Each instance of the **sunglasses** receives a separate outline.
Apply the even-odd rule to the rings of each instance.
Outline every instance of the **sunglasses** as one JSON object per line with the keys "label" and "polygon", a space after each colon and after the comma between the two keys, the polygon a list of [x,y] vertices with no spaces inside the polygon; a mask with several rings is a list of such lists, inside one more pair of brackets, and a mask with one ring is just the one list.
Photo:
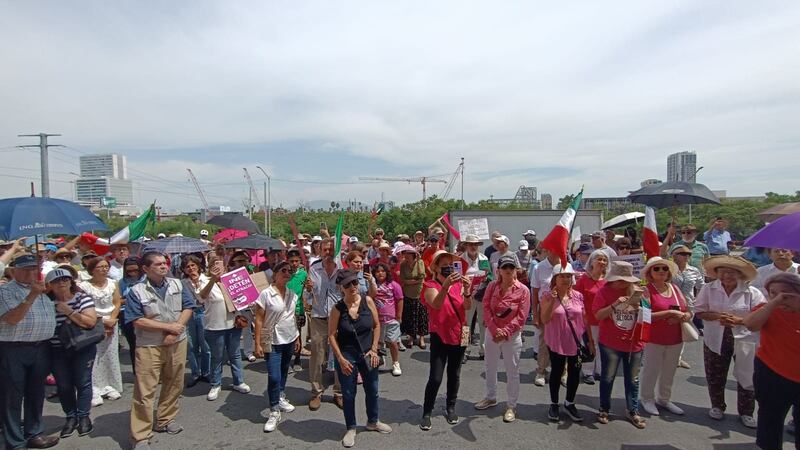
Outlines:
{"label": "sunglasses", "polygon": [[247,260],[233,260],[232,262],[236,264],[247,264],[250,262]]}
{"label": "sunglasses", "polygon": [[669,272],[669,268],[666,266],[656,266],[651,269],[654,272]]}
{"label": "sunglasses", "polygon": [[359,283],[358,280],[354,280],[350,282],[343,285],[344,288],[346,289],[358,286]]}
{"label": "sunglasses", "polygon": [[684,235],[688,235],[695,234],[695,231],[682,231],[681,234]]}
{"label": "sunglasses", "polygon": [[632,247],[628,246],[618,246],[618,249],[629,249]]}

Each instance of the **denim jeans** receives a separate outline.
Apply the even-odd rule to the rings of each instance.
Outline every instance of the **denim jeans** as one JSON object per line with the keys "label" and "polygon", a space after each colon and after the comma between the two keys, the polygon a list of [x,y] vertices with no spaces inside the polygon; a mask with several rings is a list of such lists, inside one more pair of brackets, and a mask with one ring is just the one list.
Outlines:
{"label": "denim jeans", "polygon": [[284,392],[288,376],[288,370],[290,366],[293,354],[294,347],[294,343],[287,343],[289,344],[272,345],[272,351],[266,354],[265,358],[267,362],[268,384],[267,390],[269,403],[272,410],[276,409],[282,393]]}
{"label": "denim jeans", "polygon": [[623,364],[624,385],[627,409],[629,413],[634,413],[638,414],[639,398],[639,373],[641,366],[642,352],[623,352],[615,350],[600,344],[600,351],[602,371],[600,382],[600,411],[606,412],[610,411],[611,396],[613,385],[620,362]]}
{"label": "denim jeans", "polygon": [[188,349],[187,354],[192,377],[209,376],[211,361],[211,354],[209,346],[204,337],[204,310],[196,308],[187,324]]}
{"label": "denim jeans", "polygon": [[88,417],[91,409],[92,391],[92,372],[97,348],[95,344],[76,352],[68,351],[61,347],[55,347],[51,349],[53,373],[56,379],[58,394],[62,408],[67,418],[77,418]]}
{"label": "denim jeans", "polygon": [[360,373],[362,377],[365,394],[365,401],[367,413],[367,419],[368,423],[373,424],[378,422],[379,407],[378,402],[378,390],[379,386],[378,377],[378,369],[371,367],[362,355],[352,355],[345,352],[343,355],[353,366],[353,370],[350,375],[344,375],[337,360],[335,364],[335,368],[339,378],[343,398],[346,427],[348,430],[356,428],[355,400],[357,389],[357,374]]}
{"label": "denim jeans", "polygon": [[242,358],[239,350],[242,331],[243,330],[235,327],[227,330],[204,330],[204,336],[211,353],[211,367],[209,380],[212,387],[221,385],[223,359],[223,355],[227,354],[228,362],[230,363],[232,376],[234,386],[243,383],[242,366]]}
{"label": "denim jeans", "polygon": [[[24,447],[28,439],[40,435],[43,431],[42,414],[45,395],[45,379],[50,371],[51,364],[50,349],[49,343],[45,342],[37,344],[15,343],[1,342],[0,347],[0,382],[3,386],[3,404],[0,410],[3,420],[5,445],[7,449],[11,449]],[[24,411],[24,431],[23,428],[23,409]]]}

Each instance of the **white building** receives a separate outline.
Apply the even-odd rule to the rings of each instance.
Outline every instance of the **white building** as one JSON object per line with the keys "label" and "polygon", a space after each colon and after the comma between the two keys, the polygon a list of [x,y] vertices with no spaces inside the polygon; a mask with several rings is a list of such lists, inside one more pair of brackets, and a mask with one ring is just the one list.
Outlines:
{"label": "white building", "polygon": [[696,182],[695,177],[697,162],[697,157],[695,152],[691,151],[685,151],[672,154],[668,156],[667,167],[667,181],[675,181]]}
{"label": "white building", "polygon": [[103,197],[114,197],[118,206],[129,206],[134,204],[132,180],[128,179],[126,157],[118,154],[98,154],[80,156],[80,178],[76,180],[75,185],[77,202],[89,206],[99,206]]}
{"label": "white building", "polygon": [[640,184],[641,188],[643,188],[649,186],[657,185],[662,183],[662,181],[657,179],[654,179],[650,178],[652,179],[647,179],[642,181]]}

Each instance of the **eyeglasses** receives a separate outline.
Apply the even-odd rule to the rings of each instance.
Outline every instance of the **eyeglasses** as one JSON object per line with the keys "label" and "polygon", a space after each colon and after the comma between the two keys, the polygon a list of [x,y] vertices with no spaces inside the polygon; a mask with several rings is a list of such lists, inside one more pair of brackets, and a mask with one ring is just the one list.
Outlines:
{"label": "eyeglasses", "polygon": [[669,268],[666,266],[656,266],[651,269],[654,272],[669,272]]}
{"label": "eyeglasses", "polygon": [[239,259],[241,260],[232,260],[233,263],[238,264],[243,264],[245,265],[249,263],[249,261],[247,260],[243,260]]}
{"label": "eyeglasses", "polygon": [[277,272],[284,273],[286,273],[287,274],[291,272],[289,268],[287,267],[281,269]]}

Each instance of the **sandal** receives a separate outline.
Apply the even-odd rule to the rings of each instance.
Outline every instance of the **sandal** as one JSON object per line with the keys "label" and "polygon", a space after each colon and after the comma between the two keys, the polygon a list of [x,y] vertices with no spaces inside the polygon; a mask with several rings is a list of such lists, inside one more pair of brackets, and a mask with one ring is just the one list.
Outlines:
{"label": "sandal", "polygon": [[420,349],[424,349],[423,350],[427,348],[427,345],[424,341],[420,340],[419,345],[418,345]]}
{"label": "sandal", "polygon": [[646,421],[637,413],[629,413],[628,417],[630,422],[637,428],[640,429],[644,429],[646,426]]}
{"label": "sandal", "polygon": [[600,424],[608,424],[609,422],[609,413],[605,411],[600,411],[598,414],[597,419]]}

